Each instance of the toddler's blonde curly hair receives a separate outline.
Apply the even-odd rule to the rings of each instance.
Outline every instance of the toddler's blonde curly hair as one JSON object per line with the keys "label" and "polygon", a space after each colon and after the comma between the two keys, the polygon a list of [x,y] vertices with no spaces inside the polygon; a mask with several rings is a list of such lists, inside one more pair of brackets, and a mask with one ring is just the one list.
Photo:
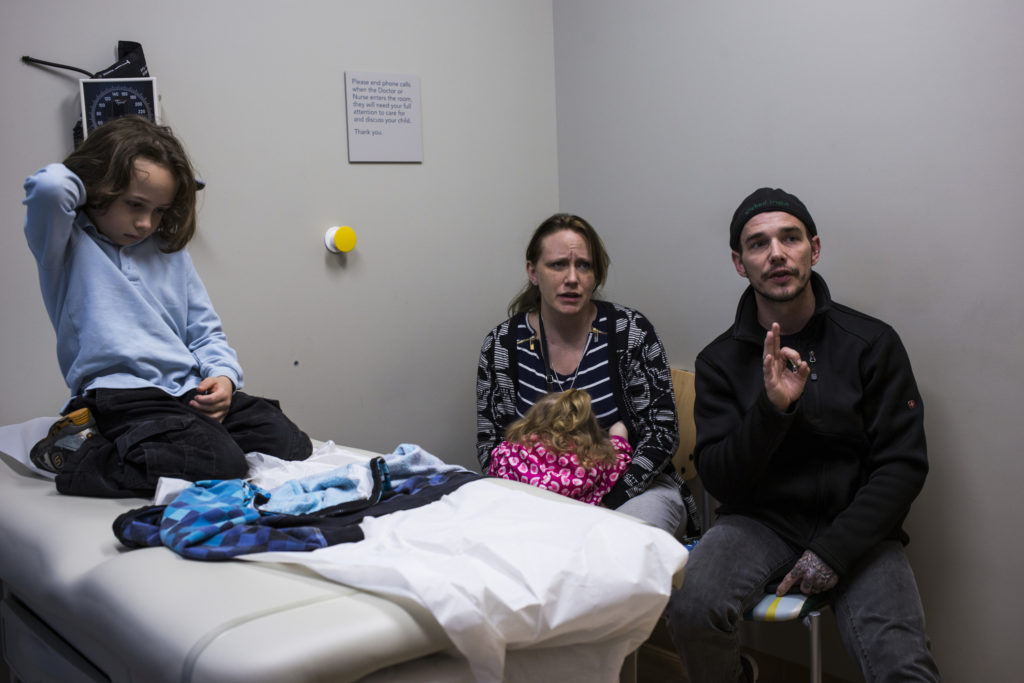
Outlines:
{"label": "toddler's blonde curly hair", "polygon": [[606,432],[601,429],[593,413],[589,393],[579,389],[570,389],[564,392],[551,393],[542,397],[529,409],[524,417],[511,424],[506,431],[505,440],[511,443],[521,444],[528,447],[534,443],[538,443],[551,452],[559,454],[570,452],[576,454],[581,466],[588,469],[597,464],[610,464],[616,461],[616,451]]}

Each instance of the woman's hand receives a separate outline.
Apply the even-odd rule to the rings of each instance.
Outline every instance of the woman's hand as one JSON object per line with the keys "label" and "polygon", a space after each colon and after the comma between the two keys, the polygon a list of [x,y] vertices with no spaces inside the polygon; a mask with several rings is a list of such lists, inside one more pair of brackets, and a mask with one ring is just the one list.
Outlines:
{"label": "woman's hand", "polygon": [[609,436],[618,436],[628,441],[628,430],[623,421],[618,421],[609,427]]}
{"label": "woman's hand", "polygon": [[234,388],[233,382],[229,378],[222,376],[216,377],[206,377],[199,384],[197,393],[190,402],[191,407],[218,421],[222,422],[230,407]]}

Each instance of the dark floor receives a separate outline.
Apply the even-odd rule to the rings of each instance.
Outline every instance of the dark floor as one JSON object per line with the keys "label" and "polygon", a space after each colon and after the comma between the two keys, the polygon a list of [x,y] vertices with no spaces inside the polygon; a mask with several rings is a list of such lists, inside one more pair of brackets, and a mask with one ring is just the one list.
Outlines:
{"label": "dark floor", "polygon": [[[666,631],[663,622],[659,623],[650,639],[640,648],[637,664],[637,683],[687,683],[688,680],[679,658],[676,654]],[[759,670],[758,683],[791,683],[809,680],[809,672],[805,667],[759,652],[747,651],[757,662]],[[822,679],[822,683],[849,683],[841,679],[825,674]]]}

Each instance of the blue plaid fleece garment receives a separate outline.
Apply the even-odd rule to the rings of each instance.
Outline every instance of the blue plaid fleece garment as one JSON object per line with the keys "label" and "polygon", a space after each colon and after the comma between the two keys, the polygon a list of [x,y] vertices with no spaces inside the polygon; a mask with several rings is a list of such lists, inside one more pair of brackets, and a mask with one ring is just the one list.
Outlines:
{"label": "blue plaid fleece garment", "polygon": [[240,554],[265,550],[304,551],[325,547],[326,542],[321,532],[314,527],[301,527],[280,529],[260,524],[261,514],[255,506],[269,497],[265,491],[241,479],[199,482],[183,492],[165,509],[160,525],[159,535],[163,543],[179,554],[193,559],[212,560],[228,559]]}
{"label": "blue plaid fleece garment", "polygon": [[364,538],[359,522],[364,518],[417,507],[434,501],[464,484],[483,477],[462,468],[448,468],[441,473],[431,474],[421,471],[404,481],[396,488],[386,489],[387,469],[383,458],[375,458],[370,464],[374,479],[373,493],[370,498],[350,501],[306,515],[266,514],[258,509],[270,498],[267,492],[242,480],[221,480],[200,482],[182,492],[169,506],[147,506],[121,515],[114,523],[114,532],[121,542],[131,548],[165,545],[186,558],[204,560],[226,560],[243,554],[267,551],[308,551],[344,542],[355,542]]}

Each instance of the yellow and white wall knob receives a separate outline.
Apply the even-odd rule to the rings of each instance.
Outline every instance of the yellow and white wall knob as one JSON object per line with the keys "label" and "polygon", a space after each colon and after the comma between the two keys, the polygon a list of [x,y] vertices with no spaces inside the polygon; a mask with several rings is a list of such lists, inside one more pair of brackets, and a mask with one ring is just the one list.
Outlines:
{"label": "yellow and white wall knob", "polygon": [[328,229],[325,235],[325,244],[328,250],[334,253],[348,252],[355,248],[357,237],[355,231],[349,226],[335,226]]}

